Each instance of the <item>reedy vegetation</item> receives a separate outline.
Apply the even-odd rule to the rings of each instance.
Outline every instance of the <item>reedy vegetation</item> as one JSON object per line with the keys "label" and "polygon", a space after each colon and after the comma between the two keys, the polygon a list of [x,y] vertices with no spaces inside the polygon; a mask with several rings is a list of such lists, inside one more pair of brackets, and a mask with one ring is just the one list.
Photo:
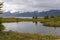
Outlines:
{"label": "reedy vegetation", "polygon": [[1,31],[4,29],[4,25],[3,27],[2,22],[14,22],[27,21],[38,21],[42,23],[44,24],[42,25],[51,26],[55,26],[53,27],[60,26],[60,16],[54,16],[56,17],[51,16],[53,17],[49,17],[45,19],[46,18],[41,18],[33,19],[35,18],[31,19],[27,19],[26,17],[26,19],[18,18],[1,18],[0,23],[1,24],[0,27],[1,32],[0,33],[0,40],[52,40],[59,39],[60,37],[60,36],[56,35],[58,36],[54,35],[51,34],[51,35],[46,34],[48,35],[44,34],[37,34],[25,33],[21,33],[10,31]]}
{"label": "reedy vegetation", "polygon": [[34,34],[26,33],[22,33],[14,32],[10,30],[11,31],[5,31],[1,33],[0,34],[0,40],[54,40],[60,38],[60,36],[50,35],[38,34]]}
{"label": "reedy vegetation", "polygon": [[43,23],[44,26],[56,27],[60,27],[60,16],[52,16],[50,17],[46,18],[48,19],[42,18],[43,19],[39,22]]}

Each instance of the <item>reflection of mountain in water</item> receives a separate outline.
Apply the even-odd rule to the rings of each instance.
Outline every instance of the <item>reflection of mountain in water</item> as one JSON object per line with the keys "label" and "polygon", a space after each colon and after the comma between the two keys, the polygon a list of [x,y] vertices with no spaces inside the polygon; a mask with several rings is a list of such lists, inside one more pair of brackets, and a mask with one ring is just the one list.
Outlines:
{"label": "reflection of mountain in water", "polygon": [[0,14],[0,18],[1,16],[6,17],[29,17],[36,16],[36,15],[40,17],[42,17],[48,15],[49,16],[53,14],[54,16],[55,14],[55,16],[60,14],[60,10],[49,10],[51,11],[46,11],[40,12],[36,11],[32,12],[22,12],[24,13],[16,12],[14,13],[6,12],[2,14]]}

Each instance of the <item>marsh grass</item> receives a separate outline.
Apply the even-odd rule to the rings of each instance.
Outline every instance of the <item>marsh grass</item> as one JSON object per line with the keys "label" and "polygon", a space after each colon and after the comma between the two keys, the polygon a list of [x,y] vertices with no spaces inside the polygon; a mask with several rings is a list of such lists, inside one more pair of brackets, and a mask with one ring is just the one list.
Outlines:
{"label": "marsh grass", "polygon": [[45,26],[56,27],[60,27],[60,16],[55,16],[54,18],[44,19],[44,18],[41,20],[39,21]]}
{"label": "marsh grass", "polygon": [[44,18],[38,18],[36,19],[32,18],[28,19],[30,18],[2,18],[2,22],[4,23],[5,22],[19,22],[26,21],[30,21],[34,22],[35,21],[40,22],[45,26],[56,27],[60,27],[60,16],[54,16],[56,17],[46,19]]}
{"label": "marsh grass", "polygon": [[[26,33],[22,33],[14,32],[10,30],[11,31],[5,31],[2,33],[0,33],[0,40],[53,40],[60,38],[60,36],[51,35],[47,34],[49,35],[41,34],[34,34]],[[57,37],[58,37],[59,38],[57,38]]]}
{"label": "marsh grass", "polygon": [[38,19],[34,19],[30,18],[32,19],[28,18],[23,18],[25,19],[21,18],[2,18],[2,22],[16,22],[27,21],[40,21],[39,17]]}
{"label": "marsh grass", "polygon": [[[48,35],[44,34],[34,34],[26,33],[22,33],[14,32],[10,30],[11,31],[4,31],[1,33],[0,34],[0,40],[53,40],[60,39],[60,36],[56,35],[58,36],[55,35],[51,35],[47,34]],[[53,18],[45,19],[43,18],[31,19],[24,18],[26,19],[18,18],[2,18],[2,22],[15,22],[28,21],[38,21],[42,23],[44,24],[42,25],[49,26],[54,26],[54,27],[58,26],[59,28],[60,24],[60,18],[59,20],[60,17],[55,17]]]}

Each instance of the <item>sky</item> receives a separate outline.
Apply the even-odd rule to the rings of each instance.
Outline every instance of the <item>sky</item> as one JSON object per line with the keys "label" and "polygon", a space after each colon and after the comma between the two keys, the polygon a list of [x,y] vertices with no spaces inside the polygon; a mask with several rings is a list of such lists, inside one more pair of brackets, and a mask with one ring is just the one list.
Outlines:
{"label": "sky", "polygon": [[0,0],[0,2],[4,2],[3,10],[6,12],[8,11],[13,12],[18,12],[16,11],[25,12],[37,11],[41,11],[39,12],[44,11],[45,11],[53,9],[57,10],[55,9],[60,10],[60,0]]}

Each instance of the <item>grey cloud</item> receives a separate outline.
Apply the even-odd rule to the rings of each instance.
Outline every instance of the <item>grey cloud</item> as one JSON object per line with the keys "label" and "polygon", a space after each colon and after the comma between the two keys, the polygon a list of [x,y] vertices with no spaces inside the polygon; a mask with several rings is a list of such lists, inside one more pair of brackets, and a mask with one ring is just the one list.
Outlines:
{"label": "grey cloud", "polygon": [[[32,11],[30,10],[37,10],[41,11],[42,9],[42,11],[52,9],[60,9],[60,0],[2,0],[8,4],[9,4],[13,5],[11,4],[16,5],[25,5],[27,7],[20,9],[16,9],[18,10],[20,10],[25,11],[23,10],[27,11],[26,10]],[[27,10],[27,8],[28,8],[28,9]]]}

